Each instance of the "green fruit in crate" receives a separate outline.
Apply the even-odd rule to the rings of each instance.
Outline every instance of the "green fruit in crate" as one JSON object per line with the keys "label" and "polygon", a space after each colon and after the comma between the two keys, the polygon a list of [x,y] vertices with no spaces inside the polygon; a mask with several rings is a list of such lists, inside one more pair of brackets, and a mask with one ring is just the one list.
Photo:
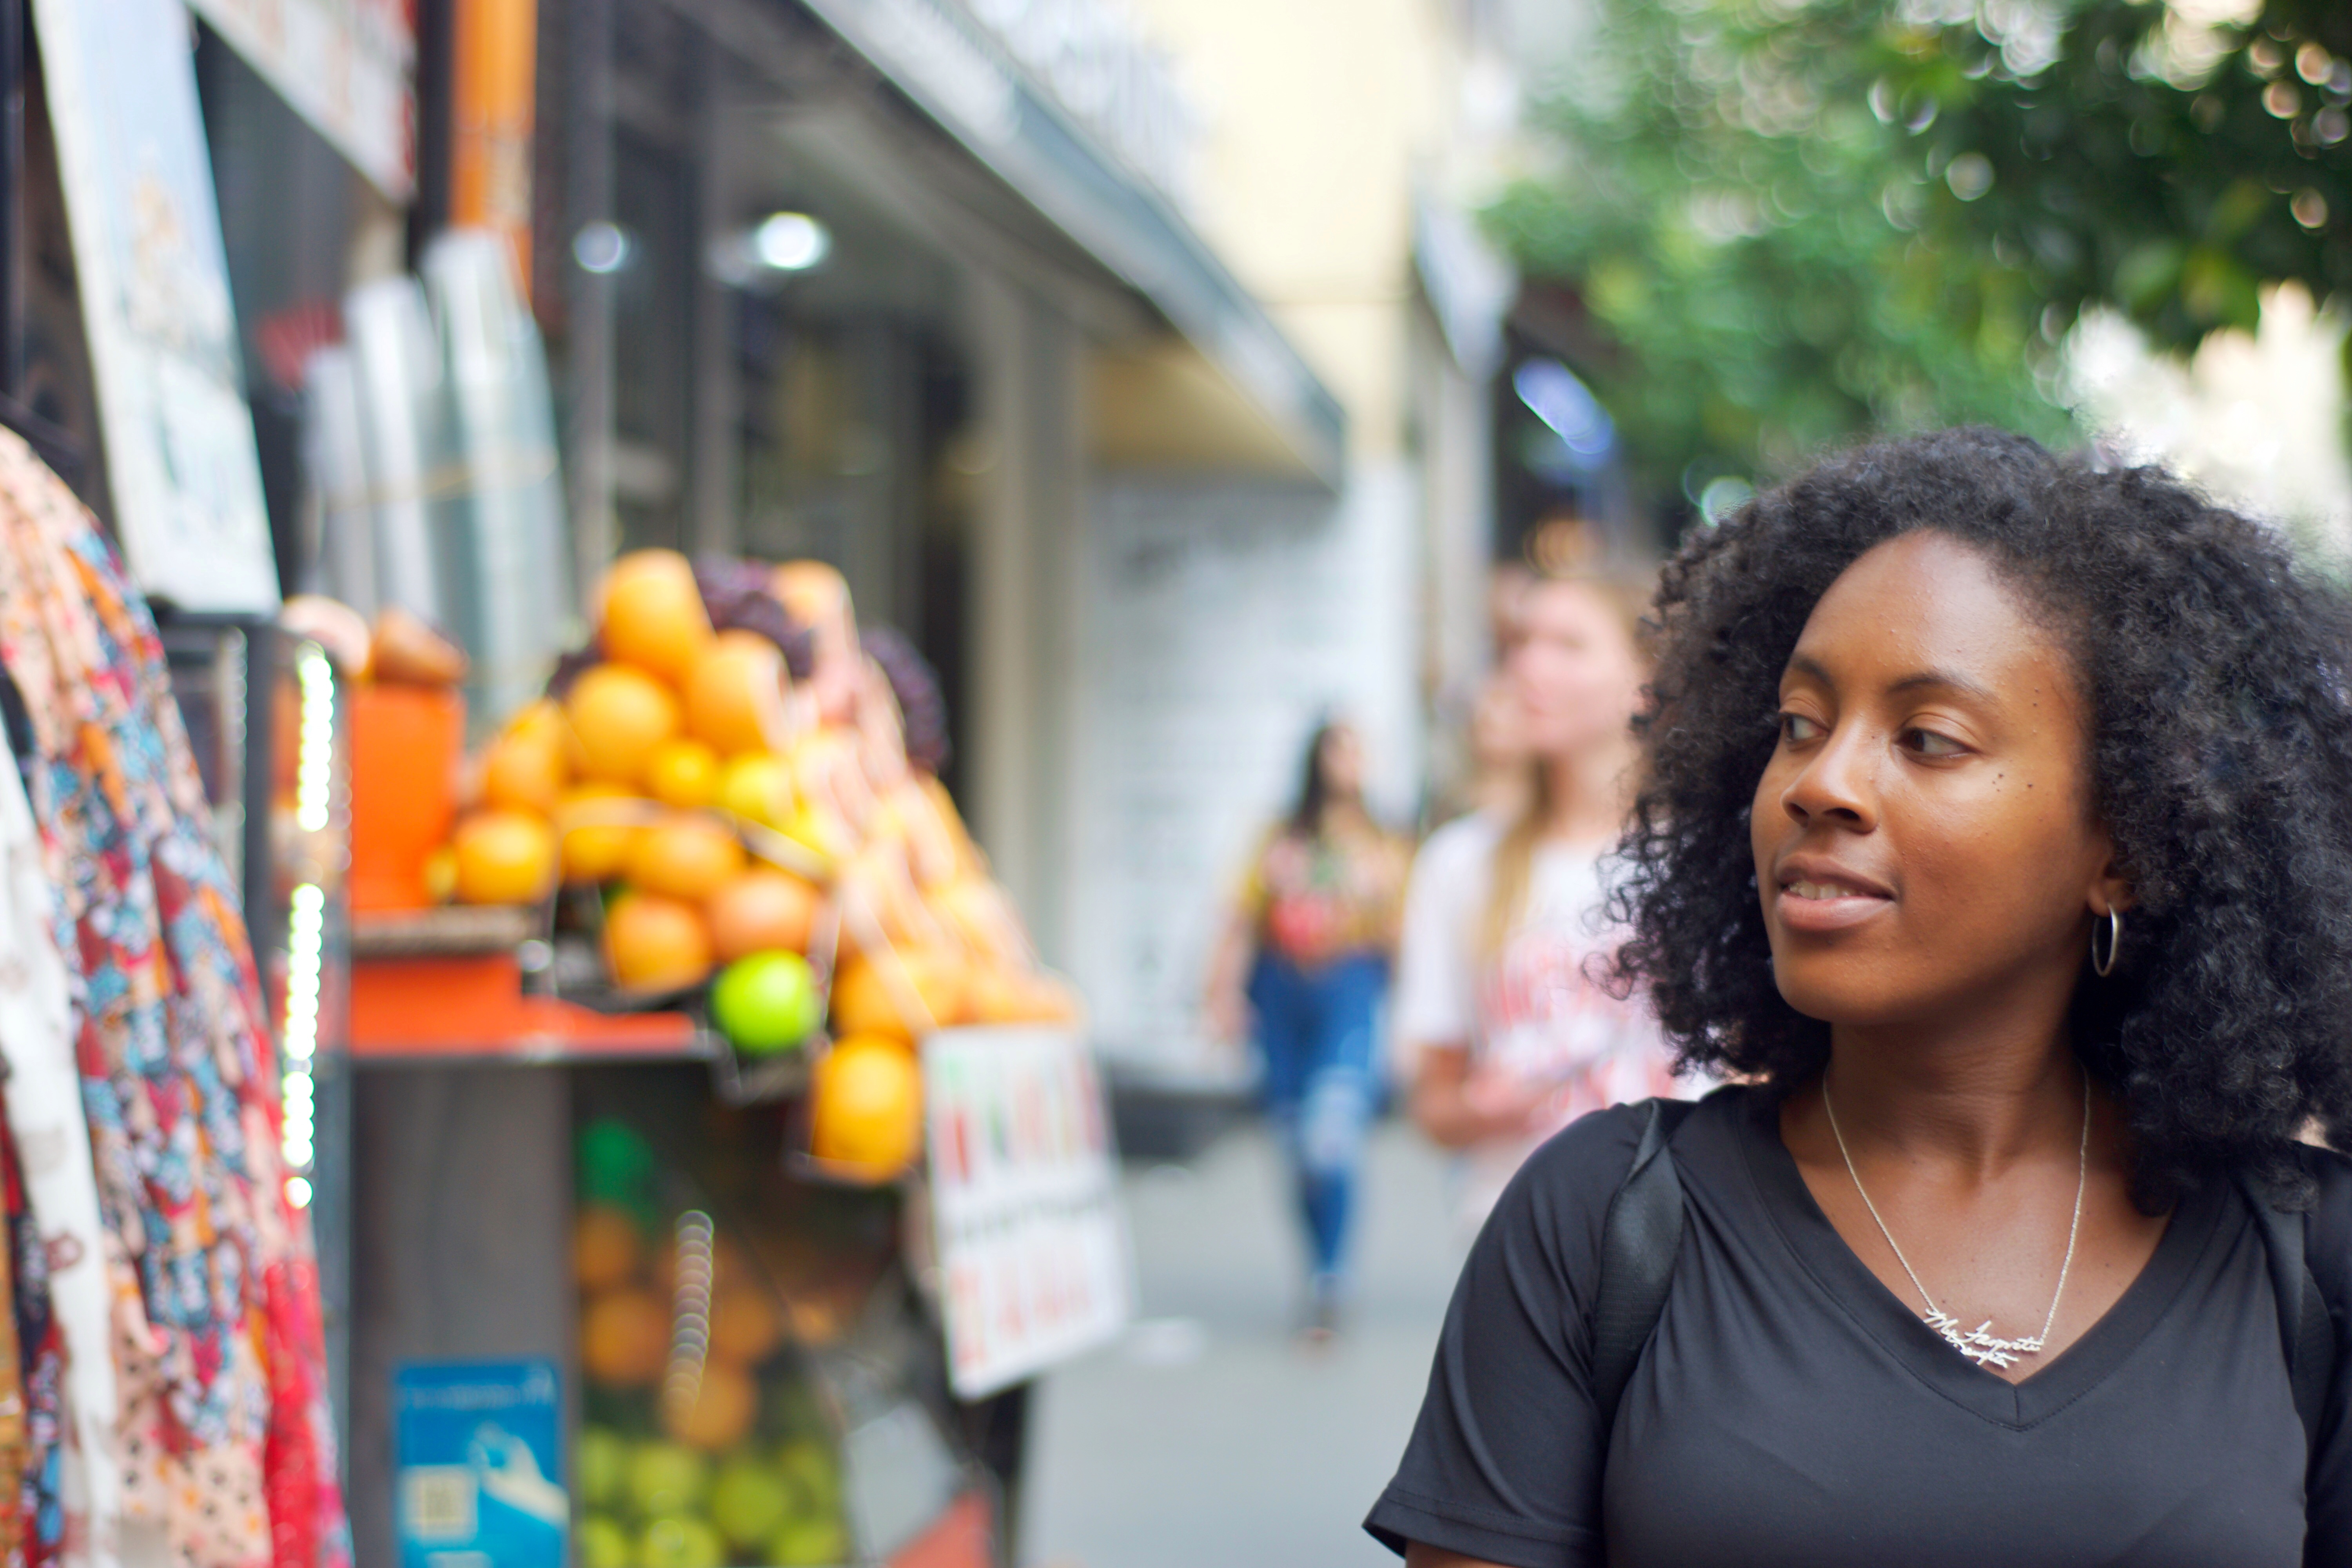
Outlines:
{"label": "green fruit in crate", "polygon": [[635,1546],[627,1531],[612,1518],[591,1513],[582,1520],[577,1531],[577,1556],[580,1568],[635,1568]]}
{"label": "green fruit in crate", "polygon": [[749,1552],[768,1541],[793,1513],[796,1492],[791,1481],[750,1455],[739,1455],[724,1464],[714,1485],[709,1512],[720,1532],[734,1545]]}
{"label": "green fruit in crate", "polygon": [[789,952],[771,952],[751,954],[727,966],[710,994],[713,1021],[738,1051],[747,1056],[766,1056],[781,1052],[807,1040],[822,1022],[823,1006],[813,972],[803,957]]}
{"label": "green fruit in crate", "polygon": [[777,1468],[794,1484],[812,1508],[824,1514],[837,1511],[839,1501],[838,1472],[831,1451],[821,1442],[813,1438],[799,1438],[784,1444],[778,1455]]}
{"label": "green fruit in crate", "polygon": [[607,1426],[584,1426],[579,1436],[577,1459],[577,1482],[583,1504],[590,1509],[604,1509],[621,1502],[628,1481],[629,1456],[627,1440]]}
{"label": "green fruit in crate", "polygon": [[676,1442],[653,1441],[641,1444],[630,1458],[628,1481],[630,1496],[639,1515],[649,1518],[691,1510],[699,1503],[709,1485],[709,1466],[702,1455]]}
{"label": "green fruit in crate", "polygon": [[638,1568],[721,1568],[727,1560],[726,1545],[717,1531],[700,1519],[675,1514],[651,1520],[641,1535],[637,1559]]}
{"label": "green fruit in crate", "polygon": [[783,1526],[768,1544],[764,1561],[773,1568],[828,1568],[849,1562],[853,1556],[847,1538],[837,1519],[824,1516],[804,1516]]}

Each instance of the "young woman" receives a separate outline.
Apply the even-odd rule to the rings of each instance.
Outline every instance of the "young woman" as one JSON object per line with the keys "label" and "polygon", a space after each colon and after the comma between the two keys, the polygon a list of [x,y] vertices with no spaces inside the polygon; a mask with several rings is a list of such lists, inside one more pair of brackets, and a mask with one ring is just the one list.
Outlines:
{"label": "young woman", "polygon": [[[1762,497],[1686,544],[1658,595],[1664,643],[1643,726],[1652,760],[1632,833],[1625,975],[1645,984],[1685,1059],[1742,1078],[1693,1109],[1669,1142],[1685,1217],[1664,1307],[1607,1426],[1594,1402],[1591,1307],[1608,1204],[1626,1176],[1639,1110],[1589,1117],[1546,1146],[1506,1194],[1465,1268],[1404,1463],[1367,1523],[1418,1568],[1465,1564],[2277,1565],[2351,1562],[2352,1166],[2297,1136],[2352,1130],[2352,611],[2268,533],[2151,469],[2103,471],[1997,432],[1958,431],[1857,451]],[[2320,1352],[2291,1363],[2268,1225],[2304,1241]],[[2337,1369],[2304,1419],[2289,1370]]]}
{"label": "young woman", "polygon": [[1594,973],[1622,934],[1603,929],[1603,858],[1619,838],[1633,795],[1639,757],[1628,729],[1643,676],[1633,637],[1637,594],[1601,578],[1540,580],[1524,589],[1501,674],[1525,781],[1510,805],[1473,813],[1436,831],[1415,860],[1407,902],[1394,1022],[1402,1058],[1413,1065],[1412,1114],[1430,1138],[1463,1153],[1455,1215],[1466,1240],[1533,1147],[1577,1116],[1620,1101],[1671,1092],[1671,1058],[1646,1008],[1608,992]]}
{"label": "young woman", "polygon": [[1364,805],[1362,742],[1347,723],[1320,725],[1307,743],[1297,805],[1258,849],[1212,967],[1206,1006],[1213,1028],[1230,1040],[1254,1030],[1263,1056],[1262,1097],[1289,1161],[1310,1257],[1307,1334],[1325,1339],[1334,1331],[1345,1293],[1349,1223],[1365,1133],[1378,1094],[1374,1026],[1387,986],[1407,858],[1403,844],[1376,823]]}

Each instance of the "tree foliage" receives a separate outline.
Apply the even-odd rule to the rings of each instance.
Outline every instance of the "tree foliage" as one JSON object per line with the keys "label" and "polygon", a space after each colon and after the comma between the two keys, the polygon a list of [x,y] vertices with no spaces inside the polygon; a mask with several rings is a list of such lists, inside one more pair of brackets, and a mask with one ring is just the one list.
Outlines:
{"label": "tree foliage", "polygon": [[2208,26],[2156,0],[1610,0],[1594,62],[1539,117],[1556,156],[1498,201],[1488,216],[1530,277],[1567,284],[1599,331],[1577,364],[1616,417],[1639,471],[1655,492],[1692,494],[1716,473],[1768,479],[1853,434],[1979,419],[2063,439],[2068,416],[2053,403],[2057,344],[2085,307],[2113,305],[2168,347],[2189,347],[2216,327],[2253,325],[2264,284],[2299,280],[2318,299],[2352,289],[2352,8],[2336,0],[2269,0],[2258,16]]}

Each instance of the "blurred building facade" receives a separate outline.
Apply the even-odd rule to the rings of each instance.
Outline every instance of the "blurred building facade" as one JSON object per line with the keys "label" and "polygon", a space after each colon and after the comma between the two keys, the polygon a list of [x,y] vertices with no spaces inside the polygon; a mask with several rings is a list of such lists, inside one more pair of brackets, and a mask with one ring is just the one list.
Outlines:
{"label": "blurred building facade", "polygon": [[[1429,0],[1262,6],[1172,0],[1129,8],[1097,0],[562,0],[539,15],[539,200],[534,271],[569,395],[566,459],[580,570],[640,544],[832,559],[850,575],[862,616],[903,628],[943,673],[961,747],[950,777],[1051,961],[1079,980],[1107,1053],[1183,1074],[1210,1062],[1192,1005],[1219,907],[1255,829],[1290,791],[1297,751],[1318,715],[1348,713],[1371,739],[1382,807],[1410,819],[1426,790],[1431,713],[1483,660],[1484,579],[1491,551],[1488,394],[1510,282],[1462,214],[1484,102],[1491,115],[1491,18]],[[821,237],[814,259],[761,253],[779,214]]]}
{"label": "blurred building facade", "polygon": [[[1517,101],[1513,7],[1495,0],[424,0],[415,10],[415,150],[408,185],[334,174],[334,154],[238,62],[239,38],[206,34],[207,100],[243,317],[300,322],[304,300],[402,270],[452,221],[501,228],[518,248],[554,376],[573,590],[620,550],[649,545],[833,561],[848,574],[862,618],[901,628],[941,672],[959,748],[948,777],[1053,962],[1080,981],[1107,1053],[1184,1072],[1211,1061],[1193,1007],[1217,912],[1257,827],[1284,803],[1305,735],[1323,713],[1351,716],[1371,741],[1376,803],[1400,822],[1415,817],[1431,783],[1433,720],[1469,689],[1485,659],[1485,591],[1493,542],[1494,388],[1513,284],[1465,216],[1507,155]],[[295,389],[251,373],[274,518],[300,512]],[[338,590],[314,496],[308,528],[278,529],[283,580]]]}

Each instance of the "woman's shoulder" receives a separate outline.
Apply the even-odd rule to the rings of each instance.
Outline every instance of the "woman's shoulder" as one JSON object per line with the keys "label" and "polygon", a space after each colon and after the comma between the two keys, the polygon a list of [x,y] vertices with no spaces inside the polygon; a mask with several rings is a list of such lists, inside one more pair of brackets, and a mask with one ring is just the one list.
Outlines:
{"label": "woman's shoulder", "polygon": [[1504,833],[1506,825],[1490,812],[1475,811],[1452,820],[1433,830],[1421,843],[1413,863],[1416,875],[1455,875],[1485,869]]}
{"label": "woman's shoulder", "polygon": [[[1520,1203],[1555,1222],[1575,1215],[1590,1224],[1595,1237],[1608,1205],[1627,1174],[1647,1117],[1648,1101],[1632,1101],[1587,1113],[1548,1140],[1530,1155],[1513,1182]],[[1670,1149],[1685,1149],[1693,1136],[1703,1139],[1723,1135],[1748,1113],[1754,1088],[1726,1084],[1690,1105]]]}

